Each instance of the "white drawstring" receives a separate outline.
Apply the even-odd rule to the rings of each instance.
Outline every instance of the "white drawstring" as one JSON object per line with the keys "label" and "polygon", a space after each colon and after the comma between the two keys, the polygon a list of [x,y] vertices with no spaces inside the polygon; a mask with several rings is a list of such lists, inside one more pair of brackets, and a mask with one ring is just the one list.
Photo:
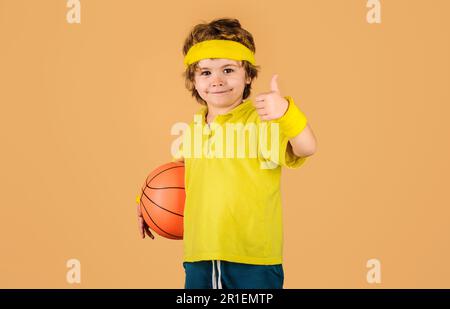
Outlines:
{"label": "white drawstring", "polygon": [[218,265],[218,289],[222,289],[221,278],[221,273],[220,264],[220,260],[217,261]]}
{"label": "white drawstring", "polygon": [[218,279],[216,284],[214,260],[212,260],[212,283],[213,289],[222,289],[221,278],[220,260],[217,260],[218,274]]}
{"label": "white drawstring", "polygon": [[214,259],[212,262],[212,285],[213,289],[217,289],[215,279],[215,274]]}

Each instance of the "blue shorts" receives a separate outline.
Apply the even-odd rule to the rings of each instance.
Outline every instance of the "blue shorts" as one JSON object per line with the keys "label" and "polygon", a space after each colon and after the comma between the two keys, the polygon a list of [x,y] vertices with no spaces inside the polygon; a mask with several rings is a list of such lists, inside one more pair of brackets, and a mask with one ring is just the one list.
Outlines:
{"label": "blue shorts", "polygon": [[213,261],[184,262],[183,266],[185,270],[185,289],[283,289],[284,274],[282,264],[272,265],[257,265],[215,260]]}

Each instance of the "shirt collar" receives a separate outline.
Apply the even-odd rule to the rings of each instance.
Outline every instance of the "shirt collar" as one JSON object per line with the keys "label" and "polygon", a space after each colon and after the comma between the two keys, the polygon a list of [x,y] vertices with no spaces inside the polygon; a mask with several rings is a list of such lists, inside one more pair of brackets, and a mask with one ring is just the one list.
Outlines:
{"label": "shirt collar", "polygon": [[[216,118],[220,116],[232,115],[233,116],[237,115],[238,113],[247,108],[247,107],[252,105],[251,101],[252,100],[248,98],[244,100],[243,101],[243,102],[238,105],[231,110],[226,113],[227,114],[218,115]],[[204,106],[199,110],[198,114],[202,115],[203,119],[205,117],[208,110],[208,106]]]}

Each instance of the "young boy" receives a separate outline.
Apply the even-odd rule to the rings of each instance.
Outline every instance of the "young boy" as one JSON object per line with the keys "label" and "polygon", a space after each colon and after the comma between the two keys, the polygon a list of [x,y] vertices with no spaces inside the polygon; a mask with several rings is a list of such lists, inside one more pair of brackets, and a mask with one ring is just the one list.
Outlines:
{"label": "young boy", "polygon": [[[281,96],[276,75],[271,80],[270,91],[257,95],[254,100],[249,99],[252,81],[257,77],[258,69],[254,60],[255,46],[252,35],[242,27],[237,19],[219,19],[206,24],[200,24],[194,27],[184,43],[186,85],[198,102],[204,106],[195,117],[184,136],[181,153],[185,163],[185,186],[186,196],[184,216],[184,267],[186,275],[185,288],[282,288],[284,279],[282,263],[282,214],[280,190],[281,166],[298,167],[304,163],[305,159],[316,151],[316,141],[304,114],[300,111],[291,98]],[[145,238],[145,233],[154,238],[142,218],[138,206],[138,212],[141,236]],[[244,139],[234,139],[236,133],[244,133]]]}

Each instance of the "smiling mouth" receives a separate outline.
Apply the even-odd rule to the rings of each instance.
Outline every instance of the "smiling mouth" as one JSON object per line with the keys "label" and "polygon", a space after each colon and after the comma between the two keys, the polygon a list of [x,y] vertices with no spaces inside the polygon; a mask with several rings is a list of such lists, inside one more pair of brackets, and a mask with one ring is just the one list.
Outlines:
{"label": "smiling mouth", "polygon": [[215,92],[211,92],[211,94],[221,94],[226,93],[232,90],[225,90],[227,91]]}

